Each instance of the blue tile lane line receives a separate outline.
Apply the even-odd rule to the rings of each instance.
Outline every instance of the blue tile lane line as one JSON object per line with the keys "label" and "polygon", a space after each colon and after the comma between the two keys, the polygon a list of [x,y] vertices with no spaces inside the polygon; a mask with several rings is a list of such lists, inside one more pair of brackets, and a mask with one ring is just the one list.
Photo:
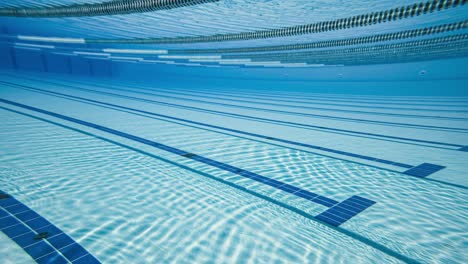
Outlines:
{"label": "blue tile lane line", "polygon": [[[321,93],[310,94],[310,93],[291,95],[288,93],[279,94],[263,93],[263,94],[259,91],[248,92],[229,89],[222,92],[222,93],[204,89],[202,90],[197,90],[197,94],[209,94],[219,96],[228,96],[252,99],[305,103],[311,103],[311,99],[315,105],[319,100],[318,104],[322,105],[324,101],[340,102],[335,106],[355,106],[357,105],[344,105],[341,103],[354,103],[375,104],[379,106],[357,106],[359,108],[374,108],[400,110],[402,107],[382,107],[382,105],[395,105],[400,106],[404,105],[419,106],[434,106],[461,107],[465,107],[468,100],[465,100],[458,98],[451,100],[437,100],[421,98],[413,99],[392,98],[391,102],[387,98],[368,96],[358,96],[354,98],[351,98],[347,95],[340,94],[339,96]],[[17,78],[26,79],[36,81],[38,80],[33,78],[41,78],[40,81],[44,81],[42,77],[21,75],[11,72],[4,72],[1,74]],[[107,82],[102,82],[102,85],[96,85],[94,81],[91,84],[84,80],[74,80],[66,79],[66,83],[72,83],[84,85],[95,85],[105,88],[105,85],[112,85]],[[425,110],[447,112],[468,112],[467,110],[454,110],[432,109],[408,108],[404,108],[411,110]],[[135,89],[169,91],[162,88],[146,87],[131,87]],[[171,88],[170,91],[193,92],[184,88]],[[54,81],[64,81],[63,78],[59,78],[57,75]],[[303,101],[292,101],[286,98],[299,99]],[[423,104],[420,102],[431,102],[431,104]],[[442,102],[452,104],[439,104]],[[454,102],[460,105],[453,105]],[[129,87],[136,84],[132,83]],[[326,105],[333,105],[331,104],[323,104]],[[126,86],[128,84],[122,83]],[[274,99],[268,98],[273,97]]]}
{"label": "blue tile lane line", "polygon": [[351,153],[313,145],[298,142],[262,135],[218,126],[184,119],[165,115],[159,114],[152,112],[137,109],[113,104],[91,99],[55,92],[47,90],[20,85],[14,84],[16,86],[20,86],[26,89],[36,91],[40,91],[48,94],[57,95],[80,100],[99,104],[146,114],[160,117],[184,122],[188,123],[222,130],[255,137],[290,144],[309,148],[333,153],[372,161],[400,167],[405,168],[411,168],[415,166],[406,164],[362,155],[355,154]]}
{"label": "blue tile lane line", "polygon": [[[287,107],[304,109],[304,107],[296,105],[271,103],[272,102],[282,102],[295,103],[294,101],[284,100],[284,96],[282,99],[274,99],[268,98],[268,99],[256,96],[237,96],[230,94],[222,93],[222,94],[204,91],[198,91],[194,93],[190,91],[180,89],[176,90],[170,90],[152,87],[148,88],[129,86],[129,87],[138,91],[151,91],[165,93],[177,94],[187,96],[208,98],[212,99],[233,101],[240,102],[250,102],[256,104],[263,104],[267,105]],[[382,109],[389,110],[397,110],[420,111],[440,112],[459,113],[466,113],[466,110],[454,110],[419,108],[384,107],[380,105],[376,106],[344,104],[334,103],[324,103],[322,97],[321,99],[315,99],[321,101],[307,102],[307,104],[322,105],[327,105],[344,107],[357,108]],[[252,99],[261,101],[253,101],[237,99],[234,97]],[[90,85],[89,83],[79,82],[75,80],[73,83],[85,85]],[[106,88],[105,86],[99,84],[99,87]],[[421,117],[421,115],[415,115],[415,117]],[[306,102],[298,102],[302,104]],[[372,114],[376,112],[368,112]],[[326,109],[332,110],[329,108],[323,108]],[[267,102],[261,102],[263,101],[269,101]],[[307,110],[309,107],[305,107]],[[433,117],[439,117],[438,115]],[[450,119],[451,117],[446,117]]]}
{"label": "blue tile lane line", "polygon": [[[159,97],[163,97],[195,102],[207,104],[218,105],[237,108],[254,110],[256,111],[271,112],[292,115],[306,116],[310,117],[330,119],[346,121],[353,122],[359,122],[383,125],[410,127],[424,129],[429,129],[444,130],[463,132],[468,132],[468,129],[464,128],[454,127],[437,126],[429,125],[423,125],[407,123],[392,122],[373,120],[358,118],[353,118],[334,116],[315,114],[294,112],[281,110],[269,109],[247,106],[243,106],[224,103],[207,101],[195,99],[190,99],[172,96],[162,95],[157,95]],[[146,94],[150,95],[155,96],[154,94],[147,93],[134,91],[126,89],[118,88],[113,88],[111,89],[135,93]],[[85,89],[84,87],[79,89]]]}
{"label": "blue tile lane line", "polygon": [[[20,85],[14,85],[16,86],[20,86],[26,89],[44,92],[50,94],[54,95],[58,95],[99,104],[118,108],[146,114],[165,118],[184,122],[203,126],[236,133],[255,137],[289,144],[304,147],[323,151],[351,157],[356,158],[367,160],[374,162],[400,167],[408,169],[419,167],[421,165],[415,166],[411,165],[368,156],[342,151],[332,149],[298,142],[262,135],[228,128],[193,121],[160,114],[122,106],[99,101],[76,96],[69,95],[61,93],[53,92],[46,90]],[[406,172],[404,173],[410,176],[415,176]],[[439,170],[435,170],[431,173],[434,173]],[[443,168],[445,167],[439,166]]]}
{"label": "blue tile lane line", "polygon": [[[217,100],[246,103],[260,104],[283,107],[306,109],[315,110],[350,113],[363,114],[369,115],[392,116],[412,118],[419,118],[452,120],[461,121],[467,121],[468,118],[460,117],[434,116],[411,114],[386,113],[380,112],[366,111],[343,109],[338,109],[318,107],[286,105],[280,104],[259,102],[255,101],[243,100],[228,98],[220,99],[222,98],[203,95],[203,98],[211,98]],[[321,115],[298,112],[287,111],[272,109],[261,108],[229,104],[190,98],[167,95],[167,93],[174,94],[178,92],[167,91],[163,92],[156,90],[150,90],[153,92],[145,92],[140,89],[136,90],[112,87],[113,90],[136,93],[146,95],[188,101],[207,104],[221,105],[226,106],[240,108],[250,109],[269,112],[276,112],[286,114],[317,117],[324,118],[338,118],[334,116]],[[201,97],[198,95],[187,95],[185,96],[197,97]]]}
{"label": "blue tile lane line", "polygon": [[345,222],[374,204],[375,202],[365,198],[357,196],[353,196],[336,205],[316,216],[316,218],[320,220],[328,223],[334,226],[338,226]]}
{"label": "blue tile lane line", "polygon": [[[56,126],[83,134],[118,146],[153,158],[178,167],[226,185],[276,205],[299,215],[305,218],[326,224],[333,229],[333,226],[317,219],[312,215],[304,211],[259,193],[255,192],[244,187],[211,175],[172,161],[166,159],[127,145],[99,136],[72,127],[35,116],[0,106],[1,109],[42,121]],[[352,238],[399,260],[405,263],[411,263],[418,264],[419,262],[395,251],[366,237],[359,234],[340,227],[335,227],[334,230]],[[76,261],[73,263],[87,263],[85,262],[80,262]]]}
{"label": "blue tile lane line", "polygon": [[437,165],[428,163],[424,163],[420,165],[412,168],[404,172],[404,174],[422,178],[426,177],[432,174],[433,173],[445,168],[444,166]]}
{"label": "blue tile lane line", "polygon": [[[285,100],[289,95],[285,95],[259,94],[258,91],[246,96],[248,94],[242,93],[243,96],[235,95],[230,91],[224,90],[222,93],[218,92],[203,90],[197,90],[196,94],[194,95],[193,91],[182,88],[177,88],[169,90],[163,88],[147,87],[136,87],[134,83],[132,84],[120,83],[120,87],[125,86],[137,90],[161,92],[167,92],[184,95],[196,96],[204,96],[208,94],[215,97],[221,96],[226,100],[230,101],[234,97],[252,99],[273,102],[301,103],[319,105],[328,105],[346,107],[366,108],[377,109],[400,110],[429,111],[434,112],[441,112],[464,113],[468,112],[468,110],[454,110],[426,108],[416,108],[386,107],[381,105],[385,104],[396,105],[398,106],[407,105],[407,103],[395,103],[394,101],[409,101],[402,99],[392,99],[391,103],[385,98],[375,99],[377,98],[367,99],[364,101],[354,102],[356,104],[347,104],[354,101],[347,97],[337,101],[334,99],[330,101],[339,103],[322,103],[330,100],[322,95],[310,101],[295,101]],[[83,80],[71,80],[67,79],[66,83],[73,83],[79,85],[94,86],[104,88],[110,88],[106,85],[114,85],[107,82],[102,82],[101,84],[91,83],[91,84]],[[420,99],[417,100],[411,99],[409,105],[415,106],[412,102],[417,102],[416,106],[436,106],[459,107],[463,107],[467,105],[455,105],[451,104],[447,105],[434,104],[425,105],[419,103],[426,100]],[[34,77],[27,76],[27,78],[23,75],[19,76],[11,73],[2,73],[2,74],[17,78],[27,79],[34,81],[39,81]],[[63,82],[64,80],[57,77],[54,81]],[[355,105],[358,104],[377,104],[377,106],[369,105]],[[454,103],[462,103],[466,101],[457,101]],[[272,96],[277,98],[267,98]],[[380,100],[385,102],[375,102]],[[300,97],[300,99],[304,99],[304,97]],[[453,101],[445,101],[449,103]],[[244,102],[242,99],[240,102]]]}
{"label": "blue tile lane line", "polygon": [[468,152],[468,146],[464,146],[458,149],[460,151]]}
{"label": "blue tile lane line", "polygon": [[[400,117],[421,118],[466,121],[468,118],[460,117],[438,116],[434,116],[411,114],[403,114],[391,113],[368,111],[352,110],[328,108],[321,107],[303,106],[279,104],[275,103],[235,99],[233,98],[226,98],[215,96],[211,96],[201,93],[204,95],[196,94],[192,94],[184,92],[170,91],[162,89],[157,89],[151,88],[151,90],[146,90],[139,88],[131,87],[131,89],[118,88],[114,86],[111,90],[115,90],[140,94],[158,97],[170,98],[209,104],[222,104],[222,103],[182,97],[173,96],[173,94],[178,94],[184,96],[188,96],[197,98],[201,97],[204,99],[211,99],[235,102],[259,104],[283,107],[305,109],[352,113],[372,115],[397,116]],[[306,116],[310,114],[293,112],[259,108],[260,111],[270,111],[277,112],[277,111],[288,114]],[[235,105],[227,105],[229,106],[241,108],[251,108],[247,106]],[[93,84],[94,86],[109,89],[102,85]],[[81,83],[74,81],[75,83],[89,86],[91,84]],[[36,79],[27,78],[30,80],[37,81]],[[393,109],[397,109],[401,110],[401,108],[390,108]],[[56,84],[58,83],[47,81]],[[379,107],[371,107],[374,108],[381,108]],[[329,117],[328,115],[323,117]],[[169,93],[172,95],[167,95]]]}
{"label": "blue tile lane line", "polygon": [[[267,185],[310,201],[327,207],[331,207],[339,203],[334,200],[296,187],[267,177],[220,162],[194,154],[153,141],[129,134],[109,128],[85,121],[63,115],[45,110],[3,99],[0,99],[1,102],[19,107],[33,111],[51,116],[102,131],[129,139],[163,150],[215,167],[241,176]],[[321,221],[328,223],[328,221],[322,220]]]}
{"label": "blue tile lane line", "polygon": [[96,264],[100,262],[80,245],[62,231],[38,214],[25,205],[8,194],[0,190],[0,230],[15,242],[38,263],[72,263],[76,264],[83,263]]}
{"label": "blue tile lane line", "polygon": [[[221,115],[229,116],[237,118],[252,120],[263,122],[294,126],[321,130],[332,131],[335,133],[343,133],[367,136],[388,139],[406,141],[414,143],[422,143],[442,146],[447,147],[455,147],[459,148],[464,146],[463,145],[450,143],[416,139],[371,133],[357,131],[344,129],[333,128],[300,123],[278,120],[274,119],[264,118],[219,111],[187,106],[148,99],[124,95],[115,93],[99,91],[90,89],[76,87],[68,85],[55,83],[48,81],[43,81],[53,84],[72,89],[79,90],[116,97],[153,104],[162,105],[178,108]],[[3,84],[14,85],[32,89],[40,89],[17,84],[1,81]]]}

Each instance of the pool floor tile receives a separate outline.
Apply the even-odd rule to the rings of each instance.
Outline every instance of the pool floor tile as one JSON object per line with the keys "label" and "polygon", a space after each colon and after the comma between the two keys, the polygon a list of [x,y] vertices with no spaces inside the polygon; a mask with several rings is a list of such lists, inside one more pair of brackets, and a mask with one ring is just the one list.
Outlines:
{"label": "pool floor tile", "polygon": [[88,254],[88,252],[80,245],[76,243],[71,244],[59,250],[68,260],[73,261],[79,258]]}
{"label": "pool floor tile", "polygon": [[38,264],[64,264],[69,263],[62,255],[57,252],[52,252],[52,253],[45,255],[35,260]]}
{"label": "pool floor tile", "polygon": [[44,241],[40,241],[23,249],[34,259],[40,258],[48,254],[55,252],[55,250],[49,245],[45,242]]}
{"label": "pool floor tile", "polygon": [[[0,217],[0,230],[28,253],[38,263],[56,264],[65,263],[69,263],[83,257],[78,263],[99,263],[99,261],[91,255],[81,246],[55,226],[25,205],[12,198],[13,197],[2,195],[7,198],[2,198],[3,203],[0,206],[1,219]],[[17,212],[16,218],[12,215]],[[0,191],[1,195],[6,193]]]}

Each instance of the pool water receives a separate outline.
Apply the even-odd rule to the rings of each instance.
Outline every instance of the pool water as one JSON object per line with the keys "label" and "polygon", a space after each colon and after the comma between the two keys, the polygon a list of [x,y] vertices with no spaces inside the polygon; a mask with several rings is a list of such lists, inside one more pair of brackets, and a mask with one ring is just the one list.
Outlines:
{"label": "pool water", "polygon": [[[416,1],[260,1],[239,0],[203,1],[162,10],[121,14],[51,17],[10,17],[8,11],[19,6],[52,10],[58,5],[99,4],[100,0],[0,2],[1,43],[0,84],[0,257],[2,263],[466,263],[468,256],[468,180],[466,176],[468,154],[467,6],[440,1],[445,7],[392,20],[340,28],[333,22],[322,32],[294,33],[274,30],[382,11],[420,3]],[[443,26],[440,32],[391,39],[391,33]],[[352,43],[350,39],[383,35],[385,40]],[[234,36],[254,31],[256,35]],[[269,29],[270,38],[261,37]],[[320,47],[310,46],[319,41]]]}

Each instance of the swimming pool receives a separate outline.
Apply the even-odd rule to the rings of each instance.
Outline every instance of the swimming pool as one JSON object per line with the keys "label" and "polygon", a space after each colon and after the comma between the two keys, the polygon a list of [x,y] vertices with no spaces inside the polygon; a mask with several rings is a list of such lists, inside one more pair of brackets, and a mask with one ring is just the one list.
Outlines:
{"label": "swimming pool", "polygon": [[[102,4],[102,0],[63,0],[59,1],[15,1],[0,4],[1,45],[0,82],[0,255],[3,263],[464,263],[468,258],[468,182],[466,177],[468,144],[467,35],[467,1],[349,1],[261,1],[239,0],[211,1],[136,1],[135,7],[127,1]],[[20,12],[18,5],[31,7]],[[85,9],[73,4],[87,4]]]}

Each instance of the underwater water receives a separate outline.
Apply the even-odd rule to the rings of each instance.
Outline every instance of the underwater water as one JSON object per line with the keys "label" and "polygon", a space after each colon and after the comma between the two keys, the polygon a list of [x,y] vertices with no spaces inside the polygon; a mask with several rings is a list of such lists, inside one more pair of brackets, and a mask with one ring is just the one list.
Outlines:
{"label": "underwater water", "polygon": [[130,1],[82,0],[0,1],[0,263],[466,263],[468,259],[468,31],[468,1],[394,1],[218,0]]}

